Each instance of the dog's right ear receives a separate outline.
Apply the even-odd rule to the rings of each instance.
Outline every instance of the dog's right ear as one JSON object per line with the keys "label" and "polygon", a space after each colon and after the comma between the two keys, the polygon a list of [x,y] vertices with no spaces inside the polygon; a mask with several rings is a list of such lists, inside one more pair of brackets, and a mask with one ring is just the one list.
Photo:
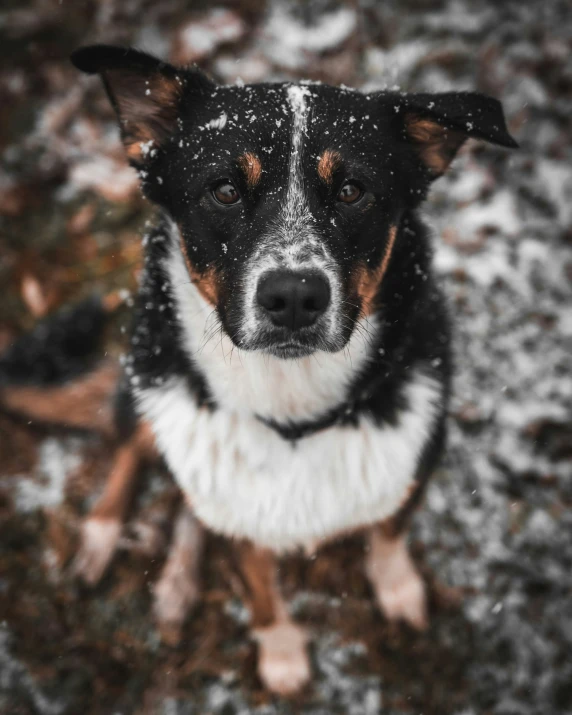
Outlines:
{"label": "dog's right ear", "polygon": [[190,94],[209,92],[216,86],[197,69],[179,69],[148,54],[129,48],[105,45],[93,45],[78,49],[71,56],[72,63],[81,71],[91,74],[100,74],[119,121],[122,139],[131,163],[137,167],[143,166],[165,143],[174,132],[183,100]]}
{"label": "dog's right ear", "polygon": [[428,93],[401,95],[396,98],[396,104],[404,120],[403,133],[408,142],[413,145],[433,180],[444,173],[462,145],[470,136],[507,148],[518,148],[518,144],[508,132],[502,106],[497,99],[475,92],[448,92],[433,94]]}

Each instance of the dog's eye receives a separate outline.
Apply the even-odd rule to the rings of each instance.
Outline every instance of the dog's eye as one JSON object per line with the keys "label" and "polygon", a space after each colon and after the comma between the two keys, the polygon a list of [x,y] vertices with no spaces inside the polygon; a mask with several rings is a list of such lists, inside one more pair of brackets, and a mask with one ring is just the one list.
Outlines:
{"label": "dog's eye", "polygon": [[218,202],[225,205],[236,204],[240,199],[239,194],[233,184],[227,181],[224,181],[217,185],[212,192],[215,199]]}
{"label": "dog's eye", "polygon": [[349,204],[357,202],[361,197],[363,193],[362,189],[356,185],[350,182],[346,182],[342,187],[337,197],[339,201]]}

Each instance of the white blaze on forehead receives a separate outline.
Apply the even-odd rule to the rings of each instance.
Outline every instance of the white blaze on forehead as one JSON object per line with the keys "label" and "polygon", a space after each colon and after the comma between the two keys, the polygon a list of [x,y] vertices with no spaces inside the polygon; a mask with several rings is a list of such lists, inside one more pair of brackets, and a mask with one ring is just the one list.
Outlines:
{"label": "white blaze on forehead", "polygon": [[288,169],[288,182],[285,202],[275,221],[261,241],[251,260],[245,279],[245,317],[238,337],[245,341],[252,339],[261,325],[258,315],[256,295],[258,283],[262,275],[273,270],[312,270],[326,276],[331,294],[330,305],[322,321],[327,331],[328,340],[334,339],[339,331],[341,296],[341,281],[339,269],[332,257],[323,238],[317,230],[317,224],[311,213],[304,183],[303,160],[304,137],[307,133],[312,93],[308,87],[303,85],[288,85],[286,89],[286,99],[292,113],[292,123]]}
{"label": "white blaze on forehead", "polygon": [[228,119],[226,112],[224,112],[217,118],[212,120],[207,123],[206,128],[211,129],[222,129],[226,126]]}
{"label": "white blaze on forehead", "polygon": [[309,109],[307,100],[311,97],[311,92],[307,87],[296,85],[287,87],[287,98],[293,114],[291,145],[291,151],[289,163],[289,181],[286,202],[284,209],[284,219],[287,224],[291,224],[302,218],[309,218],[309,213],[303,190],[302,153],[303,136],[306,132]]}

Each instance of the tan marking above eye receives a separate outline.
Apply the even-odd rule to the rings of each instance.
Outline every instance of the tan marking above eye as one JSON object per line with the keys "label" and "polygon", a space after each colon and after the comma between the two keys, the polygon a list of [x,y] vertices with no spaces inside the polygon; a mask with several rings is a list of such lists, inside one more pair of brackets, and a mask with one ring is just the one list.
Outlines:
{"label": "tan marking above eye", "polygon": [[333,180],[333,175],[336,169],[338,168],[342,161],[341,156],[338,151],[331,149],[326,149],[319,159],[317,169],[319,177],[327,184],[331,184]]}
{"label": "tan marking above eye", "polygon": [[239,167],[243,172],[246,178],[246,182],[249,189],[254,189],[260,180],[262,172],[262,166],[259,158],[253,152],[246,152],[238,158],[237,162]]}

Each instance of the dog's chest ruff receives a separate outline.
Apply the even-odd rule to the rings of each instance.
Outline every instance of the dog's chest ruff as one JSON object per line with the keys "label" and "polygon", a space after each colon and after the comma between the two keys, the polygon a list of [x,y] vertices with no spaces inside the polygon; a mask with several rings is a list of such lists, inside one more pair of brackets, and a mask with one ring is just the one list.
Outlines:
{"label": "dog's chest ruff", "polygon": [[255,418],[236,411],[198,407],[183,380],[175,379],[163,387],[146,389],[138,393],[139,411],[153,426],[159,446],[179,484],[190,500],[198,517],[213,530],[231,536],[246,537],[261,545],[283,550],[304,546],[388,517],[398,509],[412,482],[420,454],[431,432],[439,408],[441,391],[437,382],[419,372],[405,388],[409,407],[401,413],[397,426],[379,427],[363,416],[357,426],[333,427],[294,443],[286,441]]}

